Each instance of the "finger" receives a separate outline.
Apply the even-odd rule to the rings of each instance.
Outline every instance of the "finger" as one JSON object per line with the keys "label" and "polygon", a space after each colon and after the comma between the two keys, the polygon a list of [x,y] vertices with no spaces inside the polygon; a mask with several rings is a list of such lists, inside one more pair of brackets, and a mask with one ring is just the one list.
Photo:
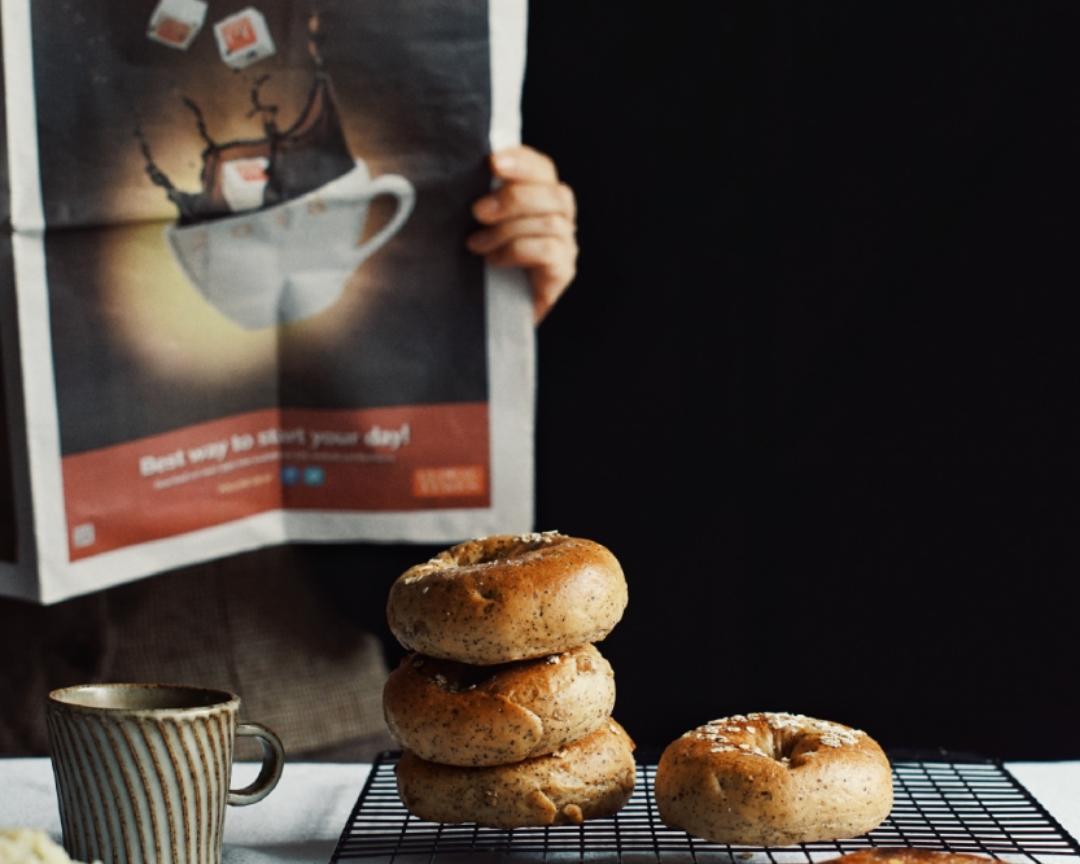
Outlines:
{"label": "finger", "polygon": [[566,275],[573,272],[577,249],[572,239],[560,237],[527,237],[514,238],[487,255],[488,262],[496,266],[532,268],[542,267],[557,275]]}
{"label": "finger", "polygon": [[569,286],[576,274],[577,244],[573,238],[542,237],[521,237],[513,240],[487,256],[488,262],[498,266],[519,266],[527,269],[533,293],[534,322],[538,323],[543,319]]}
{"label": "finger", "polygon": [[546,155],[530,147],[522,145],[503,149],[491,155],[491,167],[495,176],[504,179],[540,183],[556,183],[558,179],[557,170],[553,161]]}
{"label": "finger", "polygon": [[544,237],[548,236],[570,238],[574,236],[575,228],[574,223],[563,214],[548,214],[542,216],[524,217],[505,221],[483,230],[475,232],[467,240],[468,247],[475,253],[486,254],[516,238],[529,236],[536,237]]}
{"label": "finger", "polygon": [[551,309],[566,291],[572,280],[573,274],[568,278],[549,273],[541,267],[529,273],[533,291],[534,324],[538,325],[547,315]]}
{"label": "finger", "polygon": [[514,182],[506,185],[475,202],[473,206],[473,214],[479,222],[490,225],[507,219],[548,214],[560,214],[572,220],[576,217],[576,202],[572,190],[565,184],[541,184]]}

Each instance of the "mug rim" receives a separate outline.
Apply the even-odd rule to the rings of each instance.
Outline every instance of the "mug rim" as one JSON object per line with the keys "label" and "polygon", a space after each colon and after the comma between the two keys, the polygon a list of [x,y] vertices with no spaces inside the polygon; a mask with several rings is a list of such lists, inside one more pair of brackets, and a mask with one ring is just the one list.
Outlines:
{"label": "mug rim", "polygon": [[262,206],[248,210],[236,212],[207,221],[199,222],[188,225],[180,225],[176,220],[165,227],[165,234],[183,234],[190,233],[189,229],[219,227],[229,229],[242,220],[256,214],[266,213],[276,209],[305,201],[318,193],[328,186],[354,174],[358,169],[362,169],[368,180],[373,181],[366,160],[353,156],[354,166],[350,170],[317,188],[294,198],[279,202],[269,207]]}
{"label": "mug rim", "polygon": [[[133,682],[103,682],[78,684],[55,689],[49,692],[47,700],[50,705],[66,711],[76,711],[97,714],[112,714],[160,716],[164,714],[192,714],[229,708],[239,709],[240,696],[227,690],[184,684]],[[142,708],[83,704],[71,701],[68,697],[78,692],[92,689],[117,691],[146,690],[186,692],[206,700],[200,704],[177,707],[146,707]]]}

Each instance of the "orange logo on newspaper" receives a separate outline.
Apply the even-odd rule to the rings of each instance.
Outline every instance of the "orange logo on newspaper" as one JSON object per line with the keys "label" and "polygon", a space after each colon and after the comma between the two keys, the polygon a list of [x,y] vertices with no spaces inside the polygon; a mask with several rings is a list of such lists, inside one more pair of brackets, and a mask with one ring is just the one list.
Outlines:
{"label": "orange logo on newspaper", "polygon": [[247,182],[260,182],[268,179],[265,167],[267,160],[260,158],[255,159],[250,159],[236,160],[231,163],[235,166],[237,173],[241,179]]}
{"label": "orange logo on newspaper", "polygon": [[186,41],[192,28],[189,24],[174,18],[164,18],[157,24],[155,29],[156,35],[164,41],[181,45]]}
{"label": "orange logo on newspaper", "polygon": [[221,35],[229,55],[255,44],[257,40],[257,35],[251,21],[244,16],[235,20],[228,22],[221,27]]}
{"label": "orange logo on newspaper", "polygon": [[471,496],[481,496],[486,494],[486,474],[484,466],[468,466],[416,469],[413,473],[413,496],[419,498]]}

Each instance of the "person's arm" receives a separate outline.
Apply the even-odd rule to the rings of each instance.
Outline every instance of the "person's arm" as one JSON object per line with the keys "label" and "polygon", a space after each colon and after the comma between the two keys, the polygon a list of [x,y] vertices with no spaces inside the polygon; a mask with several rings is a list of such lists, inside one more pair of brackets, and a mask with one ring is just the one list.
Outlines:
{"label": "person's arm", "polygon": [[535,322],[540,323],[575,277],[578,251],[576,239],[576,202],[571,188],[560,181],[551,158],[529,147],[520,146],[499,151],[491,156],[492,171],[496,177],[504,181],[501,187],[476,201],[473,206],[474,217],[485,227],[469,236],[467,246],[493,265],[521,267],[527,271],[533,292]]}

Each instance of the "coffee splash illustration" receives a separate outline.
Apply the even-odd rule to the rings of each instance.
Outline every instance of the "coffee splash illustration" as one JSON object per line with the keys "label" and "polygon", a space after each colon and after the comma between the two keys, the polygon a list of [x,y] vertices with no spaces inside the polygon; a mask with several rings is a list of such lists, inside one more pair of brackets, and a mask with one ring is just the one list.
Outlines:
{"label": "coffee splash illustration", "polygon": [[[338,104],[318,48],[319,22],[315,14],[310,18],[308,48],[315,65],[314,78],[303,108],[293,123],[283,128],[278,123],[279,106],[264,103],[260,92],[270,76],[259,77],[251,87],[249,116],[262,119],[263,137],[218,143],[211,137],[204,114],[194,101],[185,99],[204,145],[202,152],[201,188],[197,193],[178,189],[154,161],[149,143],[139,129],[136,133],[151,182],[162,188],[179,211],[178,223],[165,229],[166,238],[178,264],[192,285],[216,309],[244,329],[256,330],[304,320],[336,304],[355,270],[403,227],[415,207],[415,189],[405,177],[390,174],[372,177],[364,160],[353,155],[346,140]],[[369,237],[366,230],[370,202],[381,195],[397,200],[393,215]]]}
{"label": "coffee splash illustration", "polygon": [[243,139],[220,143],[211,138],[203,112],[193,100],[184,96],[183,102],[194,116],[197,130],[205,145],[202,152],[201,191],[194,193],[178,189],[154,161],[149,143],[139,127],[135,133],[145,160],[145,170],[153,183],[164,189],[170,201],[178,208],[180,226],[234,215],[237,209],[227,200],[224,189],[225,166],[229,163],[264,159],[265,183],[260,206],[267,207],[302,196],[349,172],[356,165],[344,134],[332,83],[325,69],[318,46],[320,38],[318,15],[313,15],[309,21],[309,51],[314,61],[315,75],[304,106],[295,121],[283,130],[277,123],[279,106],[263,104],[260,93],[271,77],[265,74],[255,81],[250,93],[252,107],[247,117],[261,117],[264,135],[256,139]]}

